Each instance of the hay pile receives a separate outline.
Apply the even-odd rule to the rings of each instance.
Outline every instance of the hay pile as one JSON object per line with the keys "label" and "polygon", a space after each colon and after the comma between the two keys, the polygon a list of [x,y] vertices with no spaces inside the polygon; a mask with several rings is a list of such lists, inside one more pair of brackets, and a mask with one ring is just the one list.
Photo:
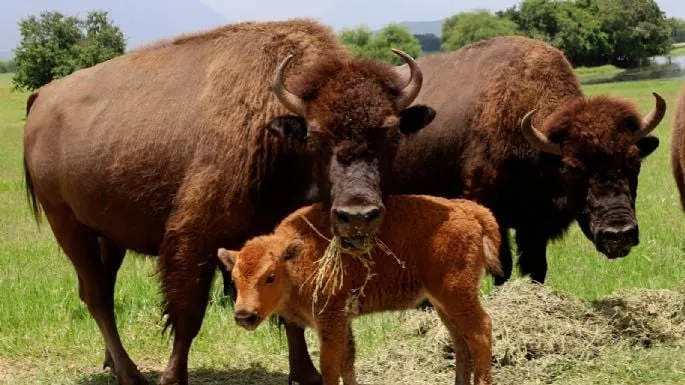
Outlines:
{"label": "hay pile", "polygon": [[[642,290],[621,291],[609,297],[591,303],[578,300],[544,286],[530,284],[528,280],[514,280],[493,291],[482,301],[493,321],[493,370],[495,384],[549,383],[560,377],[571,368],[577,370],[590,365],[600,356],[617,347],[645,348],[658,344],[685,345],[685,292]],[[362,373],[371,372],[384,378],[383,383],[403,383],[424,384],[447,383],[453,381],[454,367],[448,333],[433,310],[403,313],[402,334],[408,337],[393,341],[387,349],[372,358],[373,362],[362,366]]]}

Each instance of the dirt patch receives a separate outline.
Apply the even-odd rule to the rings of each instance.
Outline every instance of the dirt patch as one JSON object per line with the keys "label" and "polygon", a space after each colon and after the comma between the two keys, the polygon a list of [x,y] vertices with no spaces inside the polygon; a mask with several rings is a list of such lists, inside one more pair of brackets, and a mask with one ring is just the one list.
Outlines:
{"label": "dirt patch", "polygon": [[[545,286],[534,285],[525,280],[514,280],[493,291],[483,302],[493,321],[493,371],[495,383],[503,385],[529,383],[550,383],[564,376],[566,372],[590,366],[609,351],[618,347],[643,349],[658,345],[685,346],[685,290],[677,291],[636,289],[618,292],[613,295],[594,302],[581,301]],[[362,373],[376,373],[391,383],[406,383],[407,379],[416,384],[450,383],[455,372],[448,333],[433,310],[403,313],[402,332],[407,338],[398,339],[360,368]]]}

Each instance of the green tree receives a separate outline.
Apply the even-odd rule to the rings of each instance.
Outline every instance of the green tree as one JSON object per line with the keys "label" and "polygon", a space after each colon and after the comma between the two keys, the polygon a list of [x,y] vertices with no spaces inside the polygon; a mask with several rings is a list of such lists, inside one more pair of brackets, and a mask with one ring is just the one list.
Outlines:
{"label": "green tree", "polygon": [[9,60],[7,61],[0,61],[0,73],[11,73],[16,71],[16,64],[13,60]]}
{"label": "green tree", "polygon": [[671,30],[664,14],[654,0],[597,0],[596,4],[602,28],[608,35],[613,51],[611,55],[611,63],[617,66],[625,68],[638,66],[652,56],[668,53],[671,43]]}
{"label": "green tree", "polygon": [[672,42],[676,43],[680,43],[685,42],[685,19],[675,18],[669,18],[668,21],[671,31],[671,36]]}
{"label": "green tree", "polygon": [[519,34],[515,23],[509,20],[500,17],[487,10],[477,10],[472,12],[465,12],[454,15],[446,19],[443,25],[441,39],[443,50],[448,51],[456,50],[468,44],[498,36],[515,35]]}
{"label": "green tree", "polygon": [[405,63],[399,57],[392,53],[391,48],[397,48],[416,58],[422,56],[422,51],[421,46],[417,38],[411,34],[407,28],[398,24],[389,24],[374,35],[372,31],[365,27],[361,27],[354,29],[347,29],[340,32],[340,39],[343,44],[347,45],[356,56],[363,58],[378,60],[394,64],[401,64]]}
{"label": "green tree", "polygon": [[426,34],[418,34],[414,35],[419,42],[424,53],[434,52],[438,52],[442,51],[441,42],[439,37],[431,33]]}
{"label": "green tree", "polygon": [[17,67],[13,80],[14,88],[33,90],[57,78],[64,77],[79,69],[94,65],[124,53],[125,43],[122,31],[107,18],[107,12],[91,11],[85,20],[55,12],[43,12],[38,17],[31,16],[19,22],[22,39],[14,53]]}

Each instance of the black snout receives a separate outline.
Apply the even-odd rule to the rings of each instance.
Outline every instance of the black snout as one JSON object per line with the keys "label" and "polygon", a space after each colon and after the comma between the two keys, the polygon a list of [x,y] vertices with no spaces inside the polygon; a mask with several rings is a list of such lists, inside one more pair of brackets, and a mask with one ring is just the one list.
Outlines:
{"label": "black snout", "polygon": [[342,206],[333,208],[332,212],[334,227],[337,234],[343,238],[343,242],[349,247],[362,248],[364,239],[368,236],[377,233],[384,217],[385,208],[381,205],[370,205],[366,206]]}
{"label": "black snout", "polygon": [[257,324],[259,317],[256,312],[241,310],[236,312],[235,317],[236,323],[241,326],[246,327],[251,327]]}
{"label": "black snout", "polygon": [[599,229],[597,236],[597,246],[600,252],[604,253],[610,259],[625,257],[630,251],[632,247],[639,244],[639,234],[637,225],[633,224],[627,224],[623,226],[612,226]]}

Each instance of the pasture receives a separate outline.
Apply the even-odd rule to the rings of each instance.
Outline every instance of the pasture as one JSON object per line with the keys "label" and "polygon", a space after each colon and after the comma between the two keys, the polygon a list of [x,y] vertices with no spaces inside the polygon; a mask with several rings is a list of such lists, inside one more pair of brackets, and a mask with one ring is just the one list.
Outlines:
{"label": "pasture", "polygon": [[[22,141],[26,94],[9,91],[10,75],[4,73],[0,78],[0,384],[61,384],[102,385],[116,383],[109,374],[101,369],[104,350],[102,339],[84,304],[78,298],[76,277],[71,265],[59,249],[46,223],[37,228],[26,201],[22,170]],[[610,261],[600,255],[575,226],[563,241],[554,243],[548,248],[549,262],[548,287],[582,301],[593,301],[628,288],[685,290],[685,215],[681,211],[670,169],[669,145],[674,103],[683,80],[660,80],[596,85],[584,87],[588,95],[607,93],[636,101],[644,114],[653,107],[652,91],[658,91],[666,100],[669,107],[665,118],[655,133],[661,140],[660,148],[644,162],[639,182],[637,206],[641,243],[625,259]],[[222,295],[218,279],[213,288],[212,301],[199,336],[195,341],[190,356],[190,383],[195,384],[248,384],[281,385],[287,383],[287,349],[285,334],[265,325],[251,333],[236,327],[230,305]],[[393,377],[412,384],[452,383],[453,370],[443,351],[430,348],[433,342],[412,331],[408,324],[417,311],[404,313],[388,313],[358,319],[354,324],[358,347],[358,374],[362,384],[390,384]],[[685,336],[679,341],[655,342],[648,347],[620,343],[606,347],[586,362],[557,367],[553,373],[508,369],[507,375],[518,376],[516,384],[685,384]],[[128,254],[121,269],[116,290],[116,313],[122,340],[132,358],[152,381],[156,381],[170,353],[170,340],[161,334],[162,323],[158,280],[155,274],[156,259]],[[318,343],[313,332],[307,331],[307,337],[314,360],[318,365]],[[528,317],[535,313],[519,310],[514,303],[496,310]],[[495,383],[505,382],[504,371],[495,371]],[[484,295],[491,290],[490,279],[483,286]]]}

